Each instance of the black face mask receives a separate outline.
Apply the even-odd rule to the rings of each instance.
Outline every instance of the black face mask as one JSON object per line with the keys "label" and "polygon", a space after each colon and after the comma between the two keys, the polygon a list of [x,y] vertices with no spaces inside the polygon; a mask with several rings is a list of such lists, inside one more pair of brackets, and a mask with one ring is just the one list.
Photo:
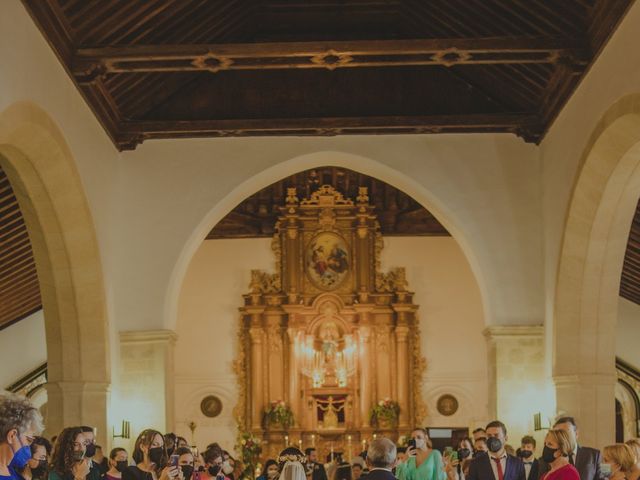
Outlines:
{"label": "black face mask", "polygon": [[164,455],[164,451],[163,447],[155,447],[149,449],[148,453],[150,461],[160,468],[164,468],[164,460],[163,462]]}
{"label": "black face mask", "polygon": [[116,470],[121,473],[128,468],[128,461],[126,460],[122,461],[117,461],[116,464]]}
{"label": "black face mask", "polygon": [[519,456],[522,458],[527,459],[531,457],[533,453],[532,451],[528,450],[522,450],[519,452]]}
{"label": "black face mask", "polygon": [[548,464],[549,464],[556,460],[555,453],[559,449],[553,449],[545,445],[543,451],[542,455],[542,459]]}
{"label": "black face mask", "polygon": [[217,476],[221,469],[221,466],[219,465],[211,465],[213,466],[209,466],[207,470],[210,476]]}
{"label": "black face mask", "polygon": [[40,478],[45,476],[47,470],[47,466],[48,464],[46,459],[44,460],[39,460],[38,462],[38,466],[34,468],[31,469],[32,475],[35,478]]}
{"label": "black face mask", "polygon": [[183,474],[184,480],[190,480],[192,475],[194,471],[194,467],[190,465],[183,465],[179,468],[181,468]]}
{"label": "black face mask", "polygon": [[458,450],[458,458],[462,460],[467,458],[471,455],[471,451],[469,449],[465,448],[462,448]]}
{"label": "black face mask", "polygon": [[502,449],[503,445],[501,440],[495,437],[489,437],[487,440],[487,446],[490,452],[495,453],[499,452]]}
{"label": "black face mask", "polygon": [[85,457],[85,452],[83,451],[73,451],[72,456],[73,461],[77,462],[82,461]]}
{"label": "black face mask", "polygon": [[96,452],[96,445],[92,443],[86,445],[85,457],[90,458],[94,457]]}

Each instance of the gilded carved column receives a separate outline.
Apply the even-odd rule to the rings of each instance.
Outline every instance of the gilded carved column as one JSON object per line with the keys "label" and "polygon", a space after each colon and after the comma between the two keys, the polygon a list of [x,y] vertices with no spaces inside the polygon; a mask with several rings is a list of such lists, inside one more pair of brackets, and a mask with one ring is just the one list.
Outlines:
{"label": "gilded carved column", "polygon": [[250,327],[251,351],[251,371],[252,375],[251,382],[251,391],[250,395],[252,408],[252,414],[251,423],[252,429],[261,430],[262,412],[266,400],[263,397],[263,373],[262,369],[263,361],[263,341],[264,333],[261,327],[255,326]]}
{"label": "gilded carved column", "polygon": [[360,408],[362,427],[370,427],[370,411],[372,399],[371,377],[372,373],[370,368],[372,361],[370,344],[371,340],[370,329],[367,327],[360,327],[360,354],[361,358],[360,385]]}
{"label": "gilded carved column", "polygon": [[[400,407],[400,412],[399,425],[401,428],[409,426],[410,419],[409,398],[409,388],[410,376],[408,359],[409,355],[407,340],[409,329],[403,321],[404,324],[400,324],[395,328],[397,361],[397,385],[398,399]],[[405,312],[399,312],[400,319],[405,316]]]}
{"label": "gilded carved column", "polygon": [[293,412],[296,426],[300,426],[301,415],[302,411],[300,407],[299,382],[299,377],[298,366],[296,356],[296,339],[298,334],[297,330],[293,328],[288,328],[287,333],[289,346],[288,393],[288,402]]}

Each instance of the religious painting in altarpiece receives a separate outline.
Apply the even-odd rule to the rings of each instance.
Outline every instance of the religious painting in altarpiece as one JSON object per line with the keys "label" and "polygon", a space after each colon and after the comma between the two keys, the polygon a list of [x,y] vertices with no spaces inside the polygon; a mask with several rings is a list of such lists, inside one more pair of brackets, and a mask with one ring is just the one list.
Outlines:
{"label": "religious painting in altarpiece", "polygon": [[295,188],[290,188],[276,224],[272,246],[276,267],[275,272],[253,270],[249,291],[244,297],[238,336],[239,346],[235,367],[240,394],[235,413],[240,433],[257,437],[262,442],[264,458],[271,458],[286,445],[315,446],[321,455],[341,451],[347,458],[358,454],[374,434],[382,434],[394,438],[408,434],[412,425],[420,425],[426,413],[422,398],[422,381],[425,363],[420,351],[420,332],[412,293],[408,289],[404,268],[394,268],[387,272],[381,272],[380,257],[383,246],[379,223],[364,186],[355,199],[346,198],[331,186],[323,185],[307,198],[299,199]]}

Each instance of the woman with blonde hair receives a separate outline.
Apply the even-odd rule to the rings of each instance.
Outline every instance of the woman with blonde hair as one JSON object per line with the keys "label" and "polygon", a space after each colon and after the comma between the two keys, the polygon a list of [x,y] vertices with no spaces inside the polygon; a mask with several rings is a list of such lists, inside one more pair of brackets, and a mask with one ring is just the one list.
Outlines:
{"label": "woman with blonde hair", "polygon": [[566,430],[558,429],[553,429],[548,432],[545,438],[544,449],[543,448],[542,458],[551,469],[543,475],[541,480],[581,480],[577,470],[569,461],[569,455],[576,449],[576,441],[574,435]]}
{"label": "woman with blonde hair", "polygon": [[631,447],[625,444],[615,444],[604,447],[603,452],[603,462],[601,465],[601,472],[602,476],[607,477],[611,480],[628,480],[633,469],[637,461],[635,453]]}
{"label": "woman with blonde hair", "polygon": [[640,439],[636,438],[628,440],[624,443],[627,445],[634,451],[636,458],[636,463],[632,469],[628,477],[629,480],[636,480],[640,479]]}

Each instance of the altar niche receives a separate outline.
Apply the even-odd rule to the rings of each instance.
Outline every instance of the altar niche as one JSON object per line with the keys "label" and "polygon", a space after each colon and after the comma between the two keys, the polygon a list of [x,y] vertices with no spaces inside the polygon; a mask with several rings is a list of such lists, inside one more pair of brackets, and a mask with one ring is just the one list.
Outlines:
{"label": "altar niche", "polygon": [[[347,457],[358,454],[375,433],[382,433],[393,438],[409,433],[412,426],[421,424],[426,413],[421,392],[425,363],[420,352],[420,332],[412,293],[408,291],[404,268],[396,268],[386,273],[380,272],[380,256],[383,245],[379,223],[364,186],[355,200],[345,198],[331,186],[323,185],[307,199],[298,200],[295,188],[289,189],[285,205],[281,206],[272,245],[276,263],[275,273],[253,270],[249,293],[244,296],[239,334],[239,354],[235,367],[240,389],[239,401],[235,412],[240,432],[249,432],[263,440],[265,458],[271,457],[286,445],[316,446],[321,456],[333,451],[343,451]],[[396,421],[378,421],[371,415],[372,407],[385,399],[396,400],[400,408]],[[282,400],[293,414],[293,425],[269,421],[265,415],[266,407]]]}

